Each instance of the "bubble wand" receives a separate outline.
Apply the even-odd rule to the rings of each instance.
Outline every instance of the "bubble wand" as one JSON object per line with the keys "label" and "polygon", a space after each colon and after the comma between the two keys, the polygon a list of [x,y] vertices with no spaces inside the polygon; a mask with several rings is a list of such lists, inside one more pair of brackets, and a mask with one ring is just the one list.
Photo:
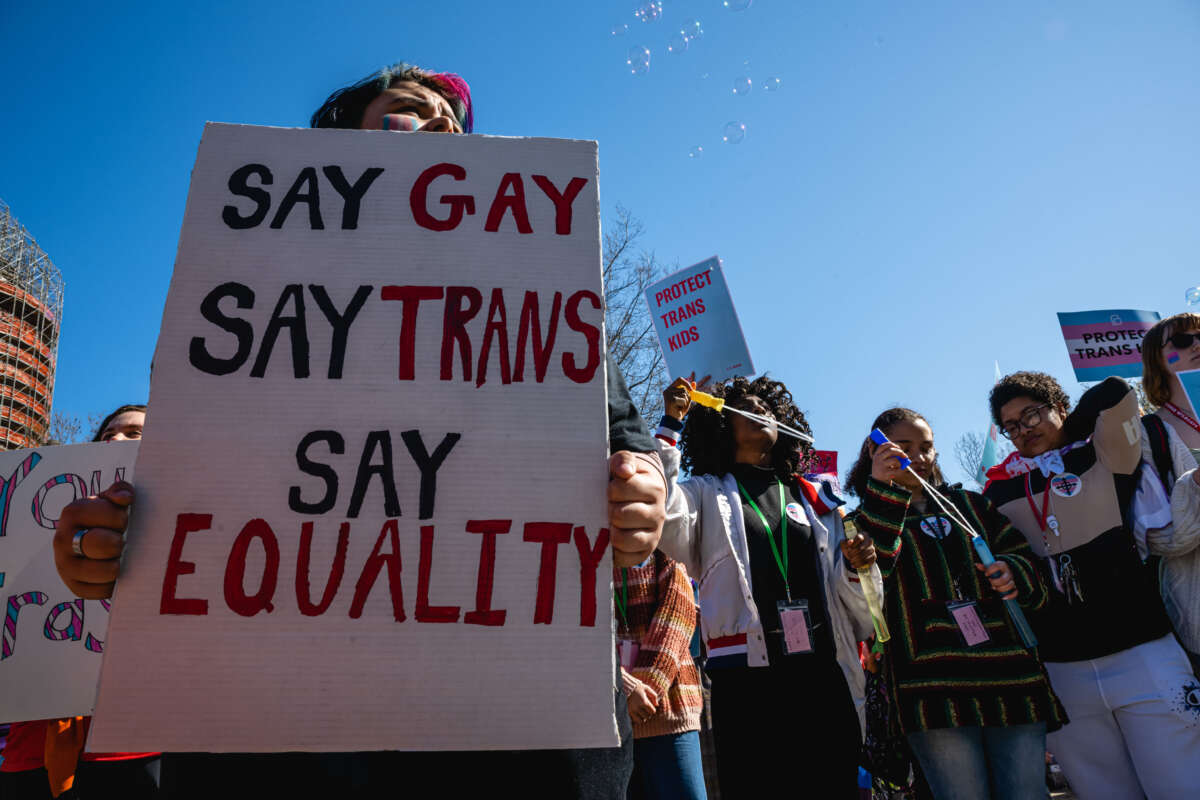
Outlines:
{"label": "bubble wand", "polygon": [[[939,507],[968,533],[981,562],[985,568],[997,562],[985,539],[974,530],[965,517],[958,509],[911,468],[911,459],[897,455],[901,468],[910,472]],[[1031,649],[1037,646],[1036,638],[1015,598],[1004,599],[1008,613],[1026,648]],[[878,429],[873,429],[870,435],[871,441],[878,445],[890,443],[886,436]]]}
{"label": "bubble wand", "polygon": [[690,389],[689,391],[692,402],[715,410],[719,412],[723,410],[730,411],[757,422],[777,428],[780,432],[804,442],[813,443],[813,438],[772,418],[726,405],[724,399],[695,389]]}
{"label": "bubble wand", "polygon": [[[890,632],[887,626],[882,607],[882,599],[871,577],[870,567],[857,569],[862,590],[866,600],[876,634],[877,642],[881,644],[890,640]],[[844,520],[843,525],[846,539],[851,540],[860,534],[853,520]]]}

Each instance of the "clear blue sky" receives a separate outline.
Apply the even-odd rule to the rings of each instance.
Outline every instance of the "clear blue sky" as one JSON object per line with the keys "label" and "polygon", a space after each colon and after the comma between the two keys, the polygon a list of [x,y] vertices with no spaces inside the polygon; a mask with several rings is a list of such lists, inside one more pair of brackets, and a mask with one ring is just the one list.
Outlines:
{"label": "clear blue sky", "polygon": [[[662,19],[648,24],[633,18],[634,2],[238,2],[85,4],[8,3],[0,21],[0,69],[7,78],[0,118],[0,194],[62,270],[67,286],[55,406],[80,418],[147,397],[149,369],[196,149],[205,120],[301,126],[329,91],[397,58],[463,74],[473,86],[478,132],[598,139],[602,202],[629,207],[647,225],[646,243],[667,263],[683,266],[721,254],[756,363],[786,381],[809,415],[820,446],[841,451],[843,473],[875,413],[894,402],[916,407],[930,418],[952,477],[954,440],[965,430],[984,430],[993,366],[1047,370],[1078,396],[1054,313],[1121,306],[1178,313],[1187,288],[1200,281],[1200,10],[1194,2],[829,3],[757,0],[743,13],[728,12],[718,0],[665,0]],[[705,34],[678,56],[665,46],[687,17],[700,20]],[[629,75],[624,52],[636,44],[652,49],[649,72]],[[722,144],[721,129],[733,119],[748,126],[741,145]],[[747,97],[732,93],[734,79],[745,74],[756,86]],[[768,76],[781,79],[777,93],[759,88]],[[621,21],[630,27],[621,38],[609,33]]]}

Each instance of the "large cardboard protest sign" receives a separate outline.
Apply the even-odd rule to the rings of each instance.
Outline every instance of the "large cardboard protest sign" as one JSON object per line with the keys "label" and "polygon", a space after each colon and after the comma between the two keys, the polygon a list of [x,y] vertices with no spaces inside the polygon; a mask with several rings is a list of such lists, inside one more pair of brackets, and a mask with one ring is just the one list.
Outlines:
{"label": "large cardboard protest sign", "polygon": [[137,442],[59,446],[0,452],[0,592],[5,606],[0,638],[0,723],[91,714],[109,617],[109,602],[75,598],[56,573],[52,548],[53,530],[65,504],[99,492],[118,479],[131,480]]}
{"label": "large cardboard protest sign", "polygon": [[1058,317],[1076,378],[1080,382],[1100,381],[1112,376],[1136,378],[1142,375],[1141,346],[1144,335],[1161,317],[1157,312],[1132,310],[1101,310],[1081,312],[1059,312]]}
{"label": "large cardboard protest sign", "polygon": [[91,747],[100,750],[228,751],[537,748],[616,746],[610,557],[606,524],[607,437],[596,144],[592,142],[384,132],[279,129],[209,124],[200,145],[154,363],[149,417],[138,462],[138,496],[103,665]]}
{"label": "large cardboard protest sign", "polygon": [[715,256],[700,263],[679,271],[648,287],[645,294],[669,373],[672,377],[695,375],[698,380],[708,374],[717,382],[736,375],[754,375],[753,363],[724,277],[720,260]]}

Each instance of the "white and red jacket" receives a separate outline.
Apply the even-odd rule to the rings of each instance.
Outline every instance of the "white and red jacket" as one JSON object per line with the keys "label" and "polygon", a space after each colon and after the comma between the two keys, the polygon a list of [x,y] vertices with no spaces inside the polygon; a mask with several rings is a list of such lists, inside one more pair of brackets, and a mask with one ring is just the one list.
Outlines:
{"label": "white and red jacket", "polygon": [[[752,597],[745,523],[737,485],[733,476],[699,475],[679,482],[680,455],[676,445],[680,433],[664,425],[655,435],[668,480],[667,512],[660,548],[670,557],[682,563],[699,586],[702,631],[710,658],[741,656],[750,667],[765,667],[769,662],[760,615]],[[838,499],[828,484],[810,482],[798,477],[804,498],[805,511],[815,539],[839,666],[851,691],[862,725],[864,713],[865,676],[859,660],[858,642],[867,640],[873,633],[871,618],[857,573],[846,566],[838,547],[844,536]],[[872,565],[871,578],[882,596],[882,580],[878,568]]]}

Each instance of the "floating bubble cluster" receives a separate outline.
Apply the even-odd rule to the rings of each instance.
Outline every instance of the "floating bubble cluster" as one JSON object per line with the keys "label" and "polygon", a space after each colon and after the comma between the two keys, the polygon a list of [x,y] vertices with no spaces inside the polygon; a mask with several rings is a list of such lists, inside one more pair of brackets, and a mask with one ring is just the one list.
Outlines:
{"label": "floating bubble cluster", "polygon": [[626,56],[626,63],[632,74],[636,75],[645,73],[649,69],[651,57],[651,51],[646,46],[636,45],[628,49]]}
{"label": "floating bubble cluster", "polygon": [[667,45],[668,52],[672,54],[680,54],[688,49],[688,40],[680,34],[673,35]]}
{"label": "floating bubble cluster", "polygon": [[611,30],[611,35],[615,37],[624,35],[629,29],[629,25],[625,23],[616,23]]}
{"label": "floating bubble cluster", "polygon": [[690,41],[700,38],[703,34],[702,26],[700,22],[694,19],[686,19],[682,25],[680,30],[680,34],[685,40]]}
{"label": "floating bubble cluster", "polygon": [[777,77],[769,77],[761,83],[761,87],[764,91],[771,92],[777,91],[781,85],[781,79]]}
{"label": "floating bubble cluster", "polygon": [[744,123],[736,121],[731,121],[725,124],[722,133],[722,139],[725,143],[734,144],[739,144],[744,140],[746,132],[746,127]]}
{"label": "floating bubble cluster", "polygon": [[730,11],[739,12],[744,11],[752,5],[753,0],[723,0],[723,6]]}
{"label": "floating bubble cluster", "polygon": [[749,77],[745,76],[739,76],[733,80],[733,93],[736,95],[747,95],[752,91],[753,83]]}
{"label": "floating bubble cluster", "polygon": [[1192,287],[1185,292],[1185,299],[1188,306],[1200,304],[1200,286],[1196,287]]}
{"label": "floating bubble cluster", "polygon": [[691,159],[696,159],[702,157],[703,153],[703,147],[699,145],[696,145],[689,150],[688,157]]}
{"label": "floating bubble cluster", "polygon": [[642,22],[654,22],[661,18],[663,11],[663,4],[660,0],[653,2],[645,2],[639,5],[634,11],[634,16]]}

